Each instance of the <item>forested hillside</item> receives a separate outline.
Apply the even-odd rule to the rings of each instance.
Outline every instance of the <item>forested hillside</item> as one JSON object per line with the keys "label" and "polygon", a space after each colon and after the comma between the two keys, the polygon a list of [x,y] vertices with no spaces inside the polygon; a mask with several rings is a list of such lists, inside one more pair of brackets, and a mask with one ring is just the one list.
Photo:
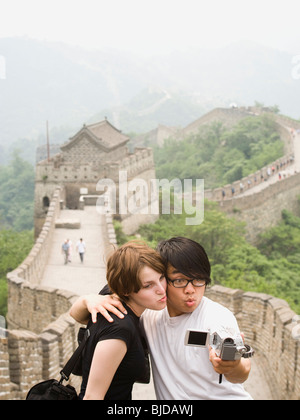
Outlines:
{"label": "forested hillside", "polygon": [[7,228],[17,230],[15,231],[29,230],[33,228],[33,213],[34,191],[34,178],[35,178],[33,166],[20,158],[19,154],[15,152],[12,161],[6,166],[0,165],[0,228]]}
{"label": "forested hillside", "polygon": [[14,269],[25,259],[33,245],[33,212],[34,190],[34,170],[32,166],[20,158],[17,152],[8,166],[0,166],[0,315],[6,315],[7,294],[6,274]]}
{"label": "forested hillside", "polygon": [[202,126],[197,135],[192,135],[183,140],[168,139],[162,148],[156,147],[154,151],[157,177],[161,179],[165,178],[170,179],[178,178],[183,179],[205,179],[205,188],[214,188],[231,183],[256,171],[284,155],[284,145],[277,130],[275,121],[268,115],[263,115],[255,118],[251,117],[243,119],[232,129],[228,130],[219,123],[214,123],[208,126]]}

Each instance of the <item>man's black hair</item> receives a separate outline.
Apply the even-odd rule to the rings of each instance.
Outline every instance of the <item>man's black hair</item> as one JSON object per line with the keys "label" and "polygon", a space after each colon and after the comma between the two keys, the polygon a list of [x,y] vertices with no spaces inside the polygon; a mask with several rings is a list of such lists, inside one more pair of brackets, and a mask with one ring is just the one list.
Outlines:
{"label": "man's black hair", "polygon": [[159,243],[157,247],[158,252],[160,253],[166,265],[170,264],[179,272],[190,278],[204,278],[206,285],[210,284],[211,266],[207,255],[203,247],[198,243],[190,239],[182,237],[175,237],[168,240],[164,240]]}

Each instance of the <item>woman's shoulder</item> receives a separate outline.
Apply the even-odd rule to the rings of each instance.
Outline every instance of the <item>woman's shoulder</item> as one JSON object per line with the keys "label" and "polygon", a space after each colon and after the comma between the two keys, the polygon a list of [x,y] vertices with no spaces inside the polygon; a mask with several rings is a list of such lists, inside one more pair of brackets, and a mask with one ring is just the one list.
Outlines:
{"label": "woman's shoulder", "polygon": [[133,319],[129,314],[125,315],[123,319],[121,319],[111,312],[110,315],[114,322],[107,321],[101,314],[98,314],[94,336],[96,342],[108,339],[120,339],[124,340],[127,344],[135,337],[136,333],[136,326]]}

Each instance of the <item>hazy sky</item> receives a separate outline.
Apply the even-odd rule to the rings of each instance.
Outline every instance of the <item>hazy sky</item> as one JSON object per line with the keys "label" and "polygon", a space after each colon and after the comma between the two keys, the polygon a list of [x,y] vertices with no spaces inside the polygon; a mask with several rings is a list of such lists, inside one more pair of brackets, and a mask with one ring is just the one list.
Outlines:
{"label": "hazy sky", "polygon": [[284,49],[294,54],[300,54],[300,0],[294,0],[143,0],[0,0],[0,37],[17,36],[28,36],[32,38],[60,41],[92,48],[113,48],[146,54],[163,53],[191,47],[218,47],[236,40],[252,40],[275,48]]}

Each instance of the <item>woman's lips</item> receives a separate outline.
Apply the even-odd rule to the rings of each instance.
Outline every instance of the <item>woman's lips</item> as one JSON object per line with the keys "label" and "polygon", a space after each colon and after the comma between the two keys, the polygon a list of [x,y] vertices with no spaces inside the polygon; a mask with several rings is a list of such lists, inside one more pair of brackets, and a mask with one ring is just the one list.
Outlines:
{"label": "woman's lips", "polygon": [[163,303],[167,301],[167,296],[164,296],[163,298],[158,301],[161,302]]}

